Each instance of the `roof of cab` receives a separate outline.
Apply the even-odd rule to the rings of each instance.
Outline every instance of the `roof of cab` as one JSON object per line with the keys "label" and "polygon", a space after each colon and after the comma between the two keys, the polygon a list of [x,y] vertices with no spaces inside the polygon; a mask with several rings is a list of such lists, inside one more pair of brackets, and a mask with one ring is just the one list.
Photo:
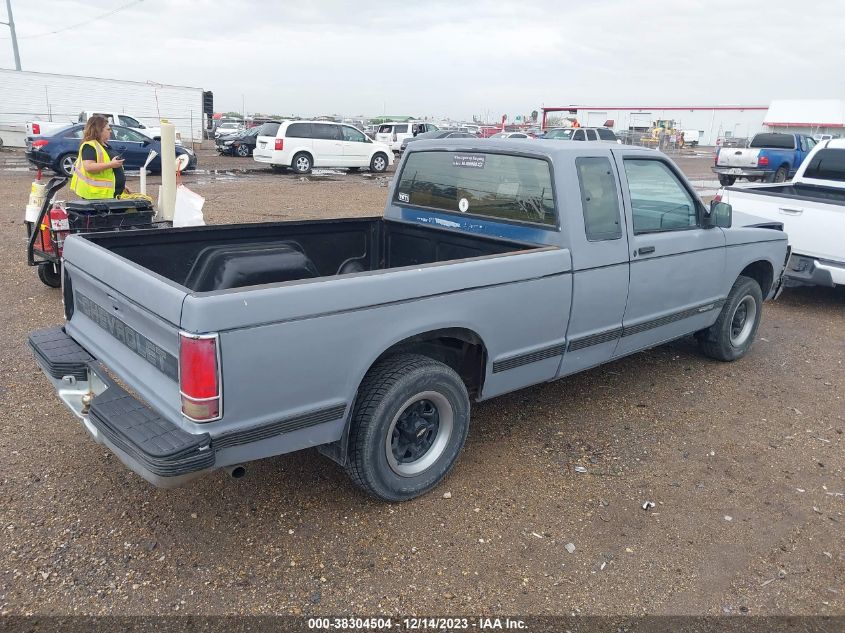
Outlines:
{"label": "roof of cab", "polygon": [[645,154],[652,155],[658,150],[644,147],[624,145],[611,141],[576,141],[491,138],[466,138],[462,139],[442,139],[420,140],[407,146],[407,152],[416,152],[430,150],[439,150],[476,152],[517,153],[521,155],[534,155],[545,158],[552,158],[557,155],[574,154],[578,155],[597,150],[614,150],[634,154]]}

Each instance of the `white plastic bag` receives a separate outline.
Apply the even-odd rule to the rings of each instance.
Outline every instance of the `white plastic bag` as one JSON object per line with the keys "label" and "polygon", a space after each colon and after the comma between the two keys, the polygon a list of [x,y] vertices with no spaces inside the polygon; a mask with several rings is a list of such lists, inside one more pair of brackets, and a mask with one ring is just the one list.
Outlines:
{"label": "white plastic bag", "polygon": [[173,227],[201,226],[205,224],[202,210],[205,200],[205,198],[183,185],[179,185],[176,190],[175,210],[174,214],[173,223]]}

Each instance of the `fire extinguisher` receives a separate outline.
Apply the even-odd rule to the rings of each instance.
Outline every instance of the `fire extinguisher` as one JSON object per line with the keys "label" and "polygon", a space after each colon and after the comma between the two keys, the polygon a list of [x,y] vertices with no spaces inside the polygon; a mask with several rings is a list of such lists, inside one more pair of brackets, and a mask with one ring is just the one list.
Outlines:
{"label": "fire extinguisher", "polygon": [[48,211],[45,218],[45,222],[41,224],[42,242],[42,246],[46,252],[52,252],[58,257],[62,257],[63,244],[64,240],[70,231],[68,215],[65,209],[61,205],[56,205]]}

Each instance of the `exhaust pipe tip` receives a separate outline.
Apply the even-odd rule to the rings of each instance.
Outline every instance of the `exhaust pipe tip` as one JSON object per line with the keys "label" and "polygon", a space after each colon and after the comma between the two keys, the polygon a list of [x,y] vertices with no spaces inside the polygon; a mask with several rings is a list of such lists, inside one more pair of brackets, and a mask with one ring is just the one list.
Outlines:
{"label": "exhaust pipe tip", "polygon": [[246,474],[246,468],[243,464],[234,465],[225,467],[226,472],[234,479],[238,479],[243,478]]}

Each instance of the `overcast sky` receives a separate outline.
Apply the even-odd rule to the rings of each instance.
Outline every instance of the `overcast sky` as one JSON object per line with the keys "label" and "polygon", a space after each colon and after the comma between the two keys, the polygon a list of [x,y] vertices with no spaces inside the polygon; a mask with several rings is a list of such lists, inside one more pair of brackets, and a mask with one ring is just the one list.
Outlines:
{"label": "overcast sky", "polygon": [[[129,0],[12,0],[23,69],[194,86],[215,92],[215,110],[241,110],[242,97],[248,112],[304,115],[339,114],[376,116],[383,113],[458,118],[527,114],[543,105],[700,105],[723,104],[766,105],[775,98],[844,98],[845,2],[838,0],[781,1],[695,0],[674,1],[614,0],[487,2],[472,0],[367,1],[317,0],[308,3],[249,0],[142,0],[116,13],[57,34],[44,34],[92,19],[128,4]],[[0,68],[14,68],[11,41],[0,39]],[[0,24],[0,37],[8,39],[8,29]],[[0,21],[5,21],[5,3],[0,3]]]}

